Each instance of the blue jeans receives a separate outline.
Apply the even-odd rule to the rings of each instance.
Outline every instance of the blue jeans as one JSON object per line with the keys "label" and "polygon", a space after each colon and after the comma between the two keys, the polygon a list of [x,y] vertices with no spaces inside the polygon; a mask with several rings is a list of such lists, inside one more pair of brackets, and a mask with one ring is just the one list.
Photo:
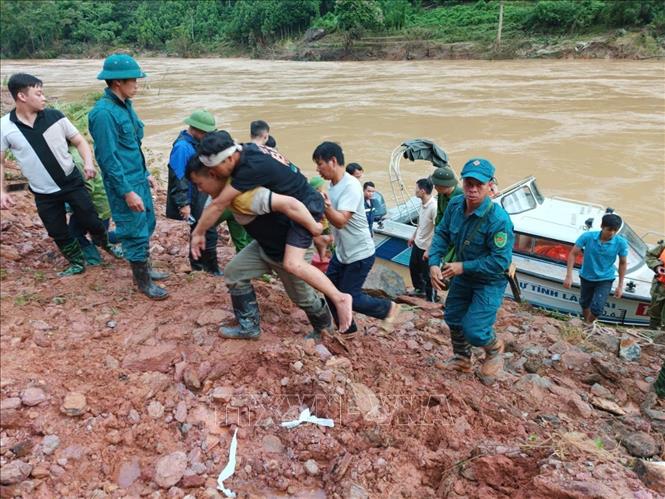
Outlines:
{"label": "blue jeans", "polygon": [[451,329],[461,329],[466,340],[473,346],[480,347],[490,344],[495,338],[493,327],[498,309],[502,304],[506,281],[502,279],[494,283],[479,283],[461,276],[457,276],[452,279],[445,305],[445,311],[444,320]]}
{"label": "blue jeans", "polygon": [[[386,318],[390,310],[391,305],[391,301],[387,299],[373,297],[364,293],[362,288],[367,276],[371,269],[375,260],[375,254],[369,257],[358,261],[347,264],[342,264],[337,258],[334,253],[329,264],[326,274],[336,288],[341,292],[351,294],[353,301],[352,310],[371,317],[382,319]],[[338,323],[336,309],[328,299],[328,303],[336,323]],[[353,323],[347,332],[353,332],[357,330],[357,326]]]}
{"label": "blue jeans", "polygon": [[580,305],[582,310],[589,309],[595,317],[599,317],[603,315],[606,302],[611,291],[613,280],[591,281],[585,279],[580,276]]}

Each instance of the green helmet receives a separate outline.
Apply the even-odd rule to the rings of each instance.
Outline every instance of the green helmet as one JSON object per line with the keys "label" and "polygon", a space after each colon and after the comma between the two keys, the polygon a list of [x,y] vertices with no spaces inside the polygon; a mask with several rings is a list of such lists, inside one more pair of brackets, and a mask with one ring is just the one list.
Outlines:
{"label": "green helmet", "polygon": [[103,66],[103,70],[97,75],[97,79],[102,80],[119,80],[137,78],[143,78],[147,76],[141,69],[137,62],[130,56],[126,54],[112,54],[105,59]]}

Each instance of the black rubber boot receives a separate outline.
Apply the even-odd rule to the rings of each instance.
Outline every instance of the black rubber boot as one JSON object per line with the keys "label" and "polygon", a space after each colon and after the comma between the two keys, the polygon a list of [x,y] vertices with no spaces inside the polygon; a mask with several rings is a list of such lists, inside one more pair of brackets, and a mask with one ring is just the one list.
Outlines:
{"label": "black rubber boot", "polygon": [[239,325],[231,327],[220,327],[219,331],[222,337],[233,339],[258,339],[260,335],[260,319],[259,310],[254,289],[250,288],[248,291],[240,292],[233,290],[230,291],[234,314]]}
{"label": "black rubber boot", "polygon": [[202,270],[214,276],[224,276],[223,271],[221,271],[218,264],[216,247],[212,249],[207,249],[203,251],[200,261],[202,265]]}
{"label": "black rubber boot", "polygon": [[317,313],[305,312],[310,322],[314,329],[304,337],[307,339],[313,339],[317,341],[321,339],[321,335],[325,330],[329,333],[333,333],[332,319],[332,315],[326,301],[322,298],[320,298],[322,307]]}
{"label": "black rubber boot", "polygon": [[168,278],[170,273],[158,271],[153,269],[152,264],[150,260],[148,260],[147,264],[148,266],[150,278],[155,281],[164,280]]}
{"label": "black rubber boot", "polygon": [[189,255],[189,259],[192,272],[193,271],[203,271],[204,269],[203,262],[202,264],[202,259],[196,260],[193,257],[191,253]]}
{"label": "black rubber boot", "polygon": [[69,262],[69,266],[63,271],[58,273],[58,277],[65,277],[83,273],[85,270],[85,258],[79,243],[76,239],[60,247],[62,253]]}
{"label": "black rubber boot", "polygon": [[657,330],[661,327],[661,322],[660,317],[650,317],[649,324],[649,329],[653,330]]}
{"label": "black rubber boot", "polygon": [[471,347],[465,338],[461,328],[451,327],[450,330],[453,355],[445,364],[447,368],[462,372],[472,373],[471,352]]}
{"label": "black rubber boot", "polygon": [[150,274],[148,262],[130,262],[135,283],[141,292],[153,300],[162,300],[168,297],[168,292],[163,288],[154,284]]}

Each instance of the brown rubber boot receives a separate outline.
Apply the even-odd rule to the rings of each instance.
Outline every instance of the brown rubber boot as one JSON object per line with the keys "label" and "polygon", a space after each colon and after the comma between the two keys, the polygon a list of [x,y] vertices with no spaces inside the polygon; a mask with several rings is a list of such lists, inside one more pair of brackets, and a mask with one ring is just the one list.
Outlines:
{"label": "brown rubber boot", "polygon": [[454,370],[459,372],[468,373],[472,373],[472,363],[470,357],[466,357],[462,355],[455,354],[449,359],[444,363],[445,368],[450,370]]}
{"label": "brown rubber boot", "polygon": [[479,371],[481,377],[486,378],[495,378],[503,368],[503,359],[504,345],[503,341],[499,339],[495,339],[493,342],[483,347],[485,351],[486,355],[485,359]]}

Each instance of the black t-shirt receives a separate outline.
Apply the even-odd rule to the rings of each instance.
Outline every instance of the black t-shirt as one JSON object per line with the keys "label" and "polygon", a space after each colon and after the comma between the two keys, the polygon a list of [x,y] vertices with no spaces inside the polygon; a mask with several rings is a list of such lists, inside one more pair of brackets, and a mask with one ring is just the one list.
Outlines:
{"label": "black t-shirt", "polygon": [[306,178],[295,165],[274,149],[252,143],[245,143],[243,147],[240,160],[231,175],[231,185],[239,191],[244,192],[262,186],[275,193],[293,197],[301,201],[318,220],[323,212],[323,204],[321,194],[310,186]]}

